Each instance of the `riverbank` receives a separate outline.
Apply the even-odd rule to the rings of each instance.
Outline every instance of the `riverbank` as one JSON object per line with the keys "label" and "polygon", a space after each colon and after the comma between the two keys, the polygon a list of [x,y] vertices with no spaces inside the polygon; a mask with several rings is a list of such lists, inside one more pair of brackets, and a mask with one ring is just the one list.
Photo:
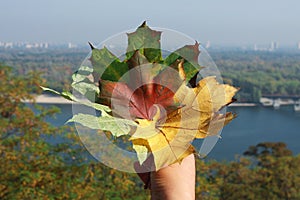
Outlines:
{"label": "riverbank", "polygon": [[258,106],[258,104],[254,103],[233,103],[228,106],[230,107],[249,107]]}
{"label": "riverbank", "polygon": [[[74,102],[67,100],[62,97],[58,96],[44,95],[39,95],[35,97],[35,102],[41,104],[70,104],[74,103]],[[229,105],[231,107],[248,107],[257,106],[257,104],[253,103],[236,103],[236,102]],[[33,103],[30,101],[26,100],[23,102],[28,103]]]}
{"label": "riverbank", "polygon": [[[35,102],[41,104],[72,104],[72,101],[70,101],[62,97],[58,96],[42,95],[37,95],[35,98]],[[27,100],[22,101],[25,103],[32,103],[34,102]]]}

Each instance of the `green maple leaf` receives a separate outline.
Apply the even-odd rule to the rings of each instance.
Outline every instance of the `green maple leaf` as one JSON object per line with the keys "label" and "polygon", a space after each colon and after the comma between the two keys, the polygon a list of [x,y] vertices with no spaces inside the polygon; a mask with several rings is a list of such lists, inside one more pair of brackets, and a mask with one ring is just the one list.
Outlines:
{"label": "green maple leaf", "polygon": [[112,53],[105,47],[101,49],[98,49],[94,47],[90,43],[90,45],[92,49],[92,54],[90,59],[92,63],[93,67],[93,71],[94,79],[97,80],[101,77],[102,80],[117,81],[128,71],[128,67],[126,62],[122,62]]}
{"label": "green maple leaf", "polygon": [[110,131],[113,136],[118,137],[123,135],[127,135],[131,129],[131,126],[137,126],[137,124],[133,121],[119,118],[113,117],[109,115],[103,115],[103,112],[101,117],[94,116],[89,114],[84,114],[80,113],[75,115],[66,123],[73,122],[79,123],[86,127],[93,129],[106,131]]}
{"label": "green maple leaf", "polygon": [[135,32],[126,34],[128,35],[128,41],[127,54],[126,52],[127,59],[131,58],[137,50],[143,55],[146,57],[149,62],[158,62],[162,60],[161,47],[160,39],[161,37],[161,32],[150,29],[146,24],[146,22],[142,22],[144,23],[140,26],[138,28]]}
{"label": "green maple leaf", "polygon": [[177,62],[182,59],[184,60],[183,65],[186,76],[185,78],[186,82],[189,82],[198,72],[202,68],[198,63],[198,58],[200,53],[199,48],[199,43],[197,42],[193,45],[187,45],[181,48],[180,48],[168,55],[164,61],[164,64],[167,66],[174,67],[172,68],[177,69]]}

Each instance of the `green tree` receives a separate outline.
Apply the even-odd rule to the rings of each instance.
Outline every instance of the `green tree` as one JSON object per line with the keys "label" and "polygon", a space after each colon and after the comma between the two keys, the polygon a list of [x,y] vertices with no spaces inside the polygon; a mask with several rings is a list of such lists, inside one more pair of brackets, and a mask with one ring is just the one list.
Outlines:
{"label": "green tree", "polygon": [[[133,199],[146,199],[148,194],[142,188],[136,175],[119,172],[109,168],[89,158],[87,153],[80,144],[76,136],[70,128],[55,128],[44,121],[45,117],[55,113],[58,109],[52,109],[46,110],[41,107],[37,107],[39,113],[34,113],[29,107],[22,103],[25,99],[30,100],[34,100],[33,92],[38,93],[42,80],[38,74],[34,73],[30,73],[25,76],[14,76],[11,68],[0,65],[0,167],[0,199]],[[49,137],[60,137],[63,142],[56,144],[49,143]]]}
{"label": "green tree", "polygon": [[252,101],[257,103],[260,102],[260,99],[262,95],[261,92],[261,90],[255,87],[253,88],[252,97]]}
{"label": "green tree", "polygon": [[[296,199],[300,199],[300,171],[299,167],[300,161],[300,155],[293,157],[291,151],[287,149],[285,143],[273,143],[267,142],[265,143],[261,143],[255,146],[251,146],[245,153],[248,157],[239,159],[238,161],[229,163],[224,165],[219,164],[217,167],[214,179],[215,184],[218,184],[220,192],[219,199]],[[222,181],[215,181],[220,179]]]}

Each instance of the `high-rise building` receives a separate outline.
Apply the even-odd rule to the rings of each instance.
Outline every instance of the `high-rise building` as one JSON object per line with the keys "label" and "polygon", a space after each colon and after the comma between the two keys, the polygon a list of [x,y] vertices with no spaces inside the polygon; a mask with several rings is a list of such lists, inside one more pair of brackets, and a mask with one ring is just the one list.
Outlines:
{"label": "high-rise building", "polygon": [[272,41],[270,45],[270,46],[269,50],[272,51],[273,51],[279,48],[279,43],[277,42]]}
{"label": "high-rise building", "polygon": [[279,48],[279,43],[278,42],[274,42],[274,48],[277,49]]}
{"label": "high-rise building", "polygon": [[206,45],[205,46],[206,50],[207,49],[211,47],[211,45],[210,41],[207,41]]}
{"label": "high-rise building", "polygon": [[257,51],[258,49],[257,44],[254,44],[254,51]]}

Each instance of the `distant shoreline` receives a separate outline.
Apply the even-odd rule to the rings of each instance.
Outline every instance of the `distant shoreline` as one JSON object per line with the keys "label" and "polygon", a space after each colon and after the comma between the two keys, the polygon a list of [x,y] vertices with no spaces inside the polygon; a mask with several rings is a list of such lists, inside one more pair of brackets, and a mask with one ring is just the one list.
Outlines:
{"label": "distant shoreline", "polygon": [[[64,98],[59,96],[42,95],[38,95],[37,97],[36,95],[35,101],[36,103],[45,104],[70,104],[75,103]],[[253,103],[233,103],[228,106],[230,107],[250,107],[257,106],[257,104]],[[34,101],[25,100],[24,103],[31,103]]]}
{"label": "distant shoreline", "polygon": [[35,97],[35,101],[26,100],[22,102],[27,103],[31,103],[36,102],[34,103],[49,104],[70,104],[75,103],[71,101],[59,96],[42,95],[38,95]]}
{"label": "distant shoreline", "polygon": [[230,107],[249,107],[258,106],[258,104],[254,103],[233,103],[228,106]]}

